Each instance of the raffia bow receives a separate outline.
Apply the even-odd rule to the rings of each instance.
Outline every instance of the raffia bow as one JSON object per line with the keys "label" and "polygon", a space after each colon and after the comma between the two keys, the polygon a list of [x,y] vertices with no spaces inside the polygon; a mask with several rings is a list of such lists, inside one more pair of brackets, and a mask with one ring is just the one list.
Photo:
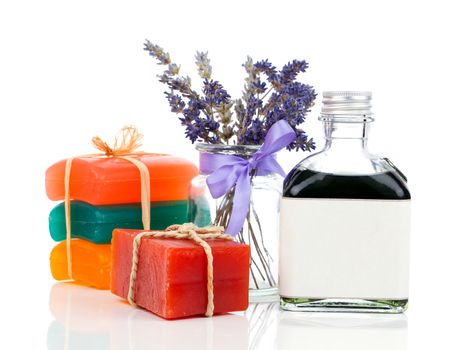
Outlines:
{"label": "raffia bow", "polygon": [[103,153],[84,155],[67,159],[65,167],[65,179],[64,183],[65,189],[65,206],[66,238],[67,270],[69,279],[73,279],[72,272],[71,234],[71,216],[70,179],[72,163],[74,159],[81,158],[89,158],[112,157],[123,159],[135,165],[139,171],[140,175],[142,220],[144,230],[150,230],[150,176],[147,166],[132,155],[143,155],[147,153],[135,151],[141,146],[140,142],[143,136],[138,131],[136,127],[132,126],[124,126],[116,136],[113,146],[110,146],[98,136],[92,137],[92,145]]}
{"label": "raffia bow", "polygon": [[212,316],[214,312],[214,300],[213,277],[213,257],[211,248],[205,240],[214,239],[234,240],[231,235],[224,234],[224,228],[220,226],[211,226],[200,228],[192,223],[187,223],[180,225],[172,225],[163,231],[148,231],[142,232],[135,236],[133,243],[132,266],[130,275],[130,279],[128,295],[128,302],[133,305],[135,305],[134,298],[134,285],[137,273],[140,245],[143,237],[165,238],[186,239],[193,240],[203,248],[207,257],[207,288],[208,296],[207,307],[205,315],[208,317]]}
{"label": "raffia bow", "polygon": [[116,136],[114,142],[113,146],[111,147],[104,141],[98,136],[92,138],[92,145],[107,156],[120,156],[134,153],[136,150],[142,146],[141,142],[140,142],[143,137],[143,135],[139,133],[136,127],[132,126],[124,126],[119,132]]}

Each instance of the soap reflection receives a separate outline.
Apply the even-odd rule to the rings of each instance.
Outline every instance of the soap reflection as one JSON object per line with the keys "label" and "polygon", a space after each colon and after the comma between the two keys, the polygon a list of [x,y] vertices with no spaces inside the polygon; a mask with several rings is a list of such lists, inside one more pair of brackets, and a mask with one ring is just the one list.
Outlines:
{"label": "soap reflection", "polygon": [[48,350],[81,350],[114,350],[169,349],[206,349],[227,350],[260,349],[296,349],[379,350],[407,350],[407,319],[405,315],[307,313],[297,313],[280,311],[277,303],[251,304],[248,311],[209,318],[200,317],[173,321],[166,321],[144,310],[133,307],[106,291],[102,291],[67,283],[61,283],[53,285],[50,296],[50,310],[55,319],[50,325],[48,331]]}
{"label": "soap reflection", "polygon": [[201,350],[206,349],[248,349],[248,321],[245,315],[231,314],[209,318],[193,318],[174,321],[166,321],[142,309],[134,308],[107,292],[67,283],[59,283],[52,287],[50,298],[50,309],[55,319],[48,328],[48,350],[55,350],[93,349],[102,350],[108,350],[173,349],[180,348]]}

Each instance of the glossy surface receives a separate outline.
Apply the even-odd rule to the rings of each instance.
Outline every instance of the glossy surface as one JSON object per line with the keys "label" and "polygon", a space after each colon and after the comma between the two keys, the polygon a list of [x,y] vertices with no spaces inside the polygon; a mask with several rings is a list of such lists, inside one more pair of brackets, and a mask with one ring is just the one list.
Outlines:
{"label": "glossy surface", "polygon": [[[110,285],[111,259],[111,244],[96,244],[80,239],[75,239],[71,241],[72,265],[72,272],[73,278],[76,282],[100,289],[109,289]],[[50,264],[52,276],[58,281],[69,280],[67,268],[66,242],[61,242],[53,248],[50,257]]]}
{"label": "glossy surface", "polygon": [[[205,314],[207,304],[207,261],[205,252],[201,246],[191,240],[164,239],[144,237],[141,243],[139,254],[139,260],[135,285],[135,300],[136,304],[164,318],[171,319]],[[215,313],[246,310],[248,303],[249,246],[230,241],[218,240],[209,240],[208,243],[212,249],[214,262],[213,267],[215,306]],[[127,297],[130,279],[133,239],[141,231],[124,230],[118,229],[113,232],[112,249],[112,292],[123,298]]]}
{"label": "glossy surface", "polygon": [[[71,201],[71,236],[85,239],[95,243],[106,244],[111,242],[113,228],[143,229],[141,207],[140,203],[119,205],[112,205],[94,206],[84,202],[76,201]],[[173,224],[181,224],[188,221],[188,201],[166,201],[164,202],[151,202],[151,229],[160,230],[164,229]],[[49,216],[49,228],[51,236],[55,241],[63,241],[66,237],[66,228],[64,203],[61,203],[52,210]]]}
{"label": "glossy surface", "polygon": [[341,198],[364,199],[411,199],[410,193],[404,180],[396,172],[388,172],[372,175],[339,175],[323,173],[305,169],[298,168],[294,168],[287,176],[284,182],[284,197],[297,198]]}
{"label": "glossy surface", "polygon": [[[141,201],[140,188],[140,176],[137,167],[126,160],[115,158],[107,158],[80,158],[74,159],[71,170],[70,187],[71,199],[83,201],[95,205],[103,205],[133,203],[137,203]],[[197,173],[197,167],[189,161],[178,157],[167,155],[154,154],[133,156],[147,165],[150,175],[151,201],[163,201],[186,200],[188,196],[188,186],[191,180]],[[51,166],[46,172],[46,191],[50,200],[64,200],[64,177],[66,160],[62,160]]]}
{"label": "glossy surface", "polygon": [[[286,350],[300,349],[323,350],[329,349],[346,350],[407,350],[409,346],[409,322],[414,335],[421,325],[412,318],[408,321],[406,315],[343,314],[297,313],[280,311],[277,303],[250,304],[246,311],[227,314],[211,318],[199,317],[185,319],[169,322],[142,309],[132,307],[106,291],[101,291],[66,283],[59,283],[52,286],[49,298],[51,318],[43,328],[47,328],[47,350],[69,349],[123,350],[176,349],[199,350],[265,350],[269,349]],[[427,336],[421,331],[420,336]]]}

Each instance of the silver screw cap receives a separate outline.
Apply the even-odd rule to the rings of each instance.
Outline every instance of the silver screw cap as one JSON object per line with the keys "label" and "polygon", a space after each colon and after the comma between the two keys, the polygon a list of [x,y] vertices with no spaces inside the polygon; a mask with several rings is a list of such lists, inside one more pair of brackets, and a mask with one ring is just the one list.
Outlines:
{"label": "silver screw cap", "polygon": [[372,93],[367,91],[323,91],[322,108],[321,113],[322,117],[327,116],[361,116],[368,117],[372,115],[371,106]]}

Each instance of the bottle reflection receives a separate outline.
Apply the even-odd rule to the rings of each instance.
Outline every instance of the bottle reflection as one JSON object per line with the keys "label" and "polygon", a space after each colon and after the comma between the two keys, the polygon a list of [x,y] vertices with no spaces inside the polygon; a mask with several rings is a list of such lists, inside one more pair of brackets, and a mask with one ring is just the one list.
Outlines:
{"label": "bottle reflection", "polygon": [[376,350],[407,350],[408,323],[405,314],[357,314],[315,313],[297,313],[280,311],[277,334],[277,349],[293,349],[297,344],[298,348],[315,350],[319,349],[356,350]]}
{"label": "bottle reflection", "polygon": [[60,283],[53,285],[50,296],[50,308],[55,320],[50,324],[48,332],[48,350],[75,350],[79,349],[116,350],[165,349],[181,348],[202,350],[203,349],[248,349],[248,321],[245,316],[233,314],[224,315],[211,318],[192,318],[175,321],[166,321],[144,310],[133,307],[107,292],[67,283]]}
{"label": "bottle reflection", "polygon": [[268,304],[252,304],[246,313],[249,323],[249,349],[276,349],[280,350],[307,349],[315,350],[319,349],[354,350],[379,350],[407,350],[408,322],[406,316],[402,314],[393,315],[385,314],[319,313],[304,313],[280,311],[277,302]]}

